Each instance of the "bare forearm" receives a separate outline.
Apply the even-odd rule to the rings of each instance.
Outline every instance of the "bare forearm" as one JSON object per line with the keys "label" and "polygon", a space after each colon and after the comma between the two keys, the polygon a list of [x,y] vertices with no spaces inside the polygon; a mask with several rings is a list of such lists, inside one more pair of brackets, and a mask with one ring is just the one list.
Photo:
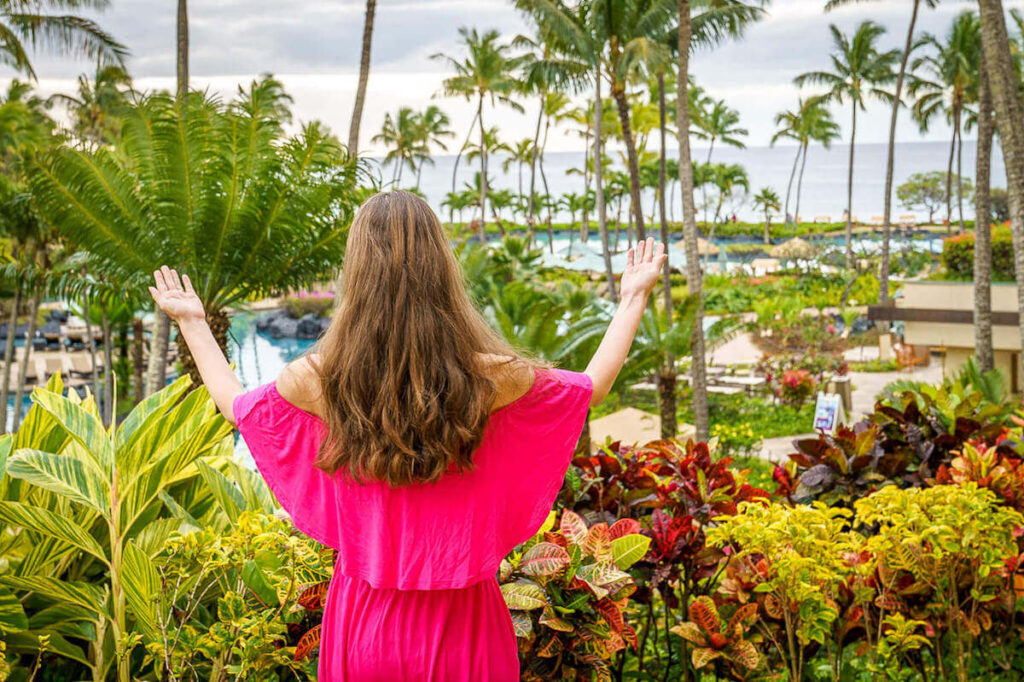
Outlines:
{"label": "bare forearm", "polygon": [[195,319],[179,321],[179,329],[195,362],[204,384],[218,408],[228,421],[234,424],[233,405],[234,398],[243,392],[243,387],[234,373],[205,320]]}
{"label": "bare forearm", "polygon": [[631,295],[622,299],[597,350],[584,372],[591,377],[594,387],[590,405],[596,405],[602,402],[609,392],[627,357],[644,312],[647,296]]}

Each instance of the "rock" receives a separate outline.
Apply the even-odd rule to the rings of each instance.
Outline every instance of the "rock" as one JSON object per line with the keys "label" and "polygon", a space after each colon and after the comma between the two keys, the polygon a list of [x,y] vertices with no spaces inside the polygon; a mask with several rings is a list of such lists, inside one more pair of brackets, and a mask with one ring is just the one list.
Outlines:
{"label": "rock", "polygon": [[296,338],[297,336],[299,321],[285,317],[285,318],[276,318],[267,330],[272,338],[276,339],[283,338]]}
{"label": "rock", "polygon": [[314,339],[318,337],[321,331],[321,326],[317,315],[311,313],[303,316],[298,322],[296,331],[299,338],[306,339]]}
{"label": "rock", "polygon": [[288,319],[288,313],[286,309],[282,308],[268,312],[257,319],[255,324],[257,331],[269,332],[276,323],[278,321],[282,319]]}

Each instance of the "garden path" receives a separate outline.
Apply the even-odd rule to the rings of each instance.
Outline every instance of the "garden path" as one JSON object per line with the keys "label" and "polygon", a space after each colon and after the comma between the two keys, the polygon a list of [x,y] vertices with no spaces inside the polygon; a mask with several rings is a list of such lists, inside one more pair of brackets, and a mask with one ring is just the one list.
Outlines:
{"label": "garden path", "polygon": [[[876,397],[886,385],[898,379],[907,379],[934,384],[941,382],[943,373],[942,360],[933,356],[928,367],[917,368],[912,372],[851,372],[853,410],[850,418],[855,421],[865,416],[873,410]],[[792,450],[792,441],[805,437],[813,437],[814,433],[805,433],[766,439],[762,442],[762,446],[759,457],[774,462],[783,462]]]}

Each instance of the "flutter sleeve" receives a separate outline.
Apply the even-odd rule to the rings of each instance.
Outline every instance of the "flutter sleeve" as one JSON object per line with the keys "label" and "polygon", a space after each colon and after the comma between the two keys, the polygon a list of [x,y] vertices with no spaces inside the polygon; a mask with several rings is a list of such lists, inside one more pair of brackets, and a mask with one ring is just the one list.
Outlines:
{"label": "flutter sleeve", "polygon": [[286,401],[277,391],[275,384],[271,382],[236,397],[232,405],[237,426],[258,469],[283,509],[288,512],[295,526],[302,532],[321,543],[334,548],[339,546],[339,527],[338,523],[340,486],[334,476],[314,466],[326,428],[319,419]]}
{"label": "flutter sleeve", "polygon": [[591,378],[583,373],[555,369],[539,371],[533,386],[527,394],[498,413],[493,427],[501,430],[502,453],[500,466],[505,502],[501,535],[503,548],[509,550],[532,536],[546,519],[560,489],[588,415],[593,388]]}

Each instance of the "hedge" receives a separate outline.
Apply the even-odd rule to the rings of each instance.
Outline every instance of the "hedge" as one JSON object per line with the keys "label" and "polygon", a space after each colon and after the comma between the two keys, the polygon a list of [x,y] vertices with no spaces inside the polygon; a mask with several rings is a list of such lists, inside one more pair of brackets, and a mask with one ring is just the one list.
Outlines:
{"label": "hedge", "polygon": [[[948,276],[953,279],[973,280],[974,250],[974,232],[966,232],[961,234],[945,239],[941,259]],[[997,226],[991,230],[992,252],[992,277],[994,281],[1014,281],[1014,257],[1011,232],[1008,226]]]}

